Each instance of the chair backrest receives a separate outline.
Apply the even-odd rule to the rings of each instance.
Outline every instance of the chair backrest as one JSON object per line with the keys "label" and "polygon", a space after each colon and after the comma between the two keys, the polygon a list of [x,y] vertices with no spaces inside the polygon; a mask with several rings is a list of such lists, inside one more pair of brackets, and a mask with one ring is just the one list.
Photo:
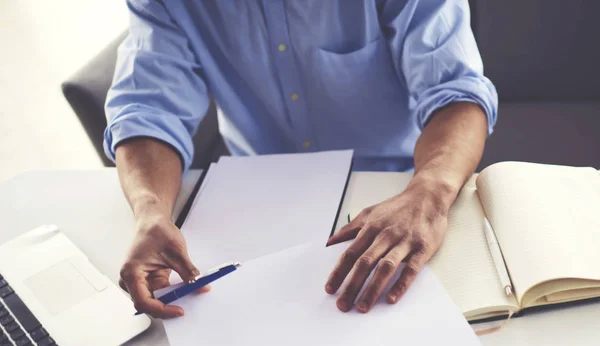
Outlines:
{"label": "chair backrest", "polygon": [[102,161],[107,166],[112,166],[111,162],[104,154],[102,145],[103,141],[103,134],[106,127],[106,120],[104,110],[104,105],[107,93],[111,83],[114,72],[118,45],[122,42],[126,35],[125,32],[106,47],[91,61],[82,68],[72,77],[67,81],[62,84],[62,90],[64,95],[76,114]]}
{"label": "chair backrest", "polygon": [[[63,93],[78,117],[93,145],[105,166],[113,166],[112,162],[105,156],[103,149],[103,135],[107,124],[104,109],[107,93],[112,82],[116,62],[117,48],[127,35],[123,33],[103,50],[91,61],[81,69],[71,78],[62,84]],[[212,102],[209,110],[199,127],[194,139],[195,151],[194,160],[192,164],[192,168],[205,168],[220,155],[228,153],[219,133],[215,106]]]}

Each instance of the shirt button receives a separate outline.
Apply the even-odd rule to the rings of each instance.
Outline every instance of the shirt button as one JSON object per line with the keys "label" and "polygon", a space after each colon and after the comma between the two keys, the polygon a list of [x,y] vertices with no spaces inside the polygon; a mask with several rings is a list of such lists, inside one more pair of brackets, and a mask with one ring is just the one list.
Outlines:
{"label": "shirt button", "polygon": [[312,141],[307,140],[303,142],[303,144],[304,148],[308,148],[306,149],[310,148],[312,143],[310,142]]}
{"label": "shirt button", "polygon": [[278,48],[279,52],[283,52],[287,50],[287,46],[284,44],[282,43],[278,45]]}
{"label": "shirt button", "polygon": [[293,101],[297,101],[299,97],[297,93],[292,93],[291,96],[291,100]]}

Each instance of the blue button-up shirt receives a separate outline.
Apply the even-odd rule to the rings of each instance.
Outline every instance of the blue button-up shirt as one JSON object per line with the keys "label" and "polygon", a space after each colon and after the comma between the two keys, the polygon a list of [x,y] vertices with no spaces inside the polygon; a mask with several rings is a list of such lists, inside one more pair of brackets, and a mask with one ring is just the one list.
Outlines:
{"label": "blue button-up shirt", "polygon": [[120,47],[114,82],[109,92],[106,107],[108,126],[105,132],[105,152],[113,160],[116,146],[125,139],[139,136],[152,137],[168,143],[179,152],[187,169],[193,158],[192,136],[208,108],[211,94],[217,104],[220,130],[230,151],[236,155],[245,155],[343,149],[355,149],[355,169],[374,170],[407,170],[413,168],[414,144],[434,110],[453,102],[464,101],[479,104],[487,115],[490,134],[496,119],[497,96],[494,86],[483,74],[483,65],[470,26],[470,15],[467,0],[205,0],[128,0],[131,17],[130,34]]}

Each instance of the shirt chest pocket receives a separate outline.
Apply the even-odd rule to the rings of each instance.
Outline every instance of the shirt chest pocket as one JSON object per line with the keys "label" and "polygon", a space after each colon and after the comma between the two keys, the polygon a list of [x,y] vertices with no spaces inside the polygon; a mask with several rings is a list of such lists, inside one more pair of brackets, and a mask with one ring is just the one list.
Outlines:
{"label": "shirt chest pocket", "polygon": [[314,90],[317,98],[325,97],[329,99],[324,104],[336,104],[342,107],[336,111],[352,112],[362,112],[364,117],[369,109],[377,108],[398,107],[400,102],[404,106],[407,94],[404,90],[396,72],[385,39],[377,38],[358,50],[346,53],[335,53],[317,47],[314,54],[314,64],[312,70],[314,79],[320,81],[318,90]]}

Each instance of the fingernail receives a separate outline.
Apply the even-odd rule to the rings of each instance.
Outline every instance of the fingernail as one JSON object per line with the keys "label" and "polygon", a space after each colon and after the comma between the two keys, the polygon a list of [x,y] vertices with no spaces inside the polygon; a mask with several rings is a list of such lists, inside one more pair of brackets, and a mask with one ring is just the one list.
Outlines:
{"label": "fingernail", "polygon": [[389,296],[388,294],[388,301],[392,303],[395,303],[396,302],[398,297],[394,294],[390,294]]}
{"label": "fingernail", "polygon": [[368,312],[368,308],[366,303],[361,301],[357,305],[357,310],[362,313],[364,313]]}
{"label": "fingernail", "polygon": [[339,310],[341,310],[343,312],[348,312],[349,310],[349,308],[347,307],[345,302],[341,301],[338,300],[336,304]]}
{"label": "fingernail", "polygon": [[333,287],[329,284],[327,285],[326,285],[325,289],[328,294],[332,294],[334,293],[333,291]]}

